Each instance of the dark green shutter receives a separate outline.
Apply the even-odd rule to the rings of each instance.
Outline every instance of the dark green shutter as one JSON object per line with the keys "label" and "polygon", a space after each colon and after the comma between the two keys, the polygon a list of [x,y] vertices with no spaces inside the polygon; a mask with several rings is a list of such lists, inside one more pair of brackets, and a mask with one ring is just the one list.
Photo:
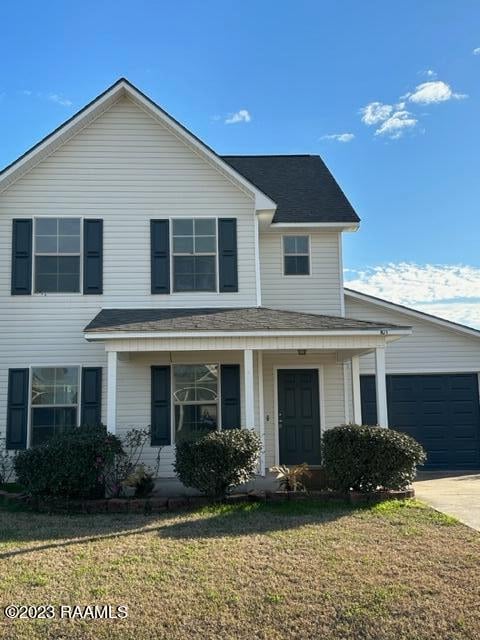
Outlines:
{"label": "dark green shutter", "polygon": [[102,388],[102,368],[98,367],[83,367],[82,372],[81,403],[81,425],[96,426],[101,425],[101,410]]}
{"label": "dark green shutter", "polygon": [[169,229],[169,220],[151,220],[151,225],[150,229],[151,237],[151,294],[170,294],[170,252]]}
{"label": "dark green shutter", "polygon": [[12,236],[12,256],[11,279],[11,295],[30,295],[32,287],[32,233],[33,225],[31,219],[13,219]]}
{"label": "dark green shutter", "polygon": [[103,220],[99,219],[84,219],[84,247],[83,270],[83,293],[87,295],[103,294]]}
{"label": "dark green shutter", "polygon": [[151,446],[162,446],[171,444],[171,373],[170,366],[151,366]]}
{"label": "dark green shutter", "polygon": [[219,288],[220,292],[238,292],[238,286],[237,246],[237,222],[235,218],[220,218],[218,221],[218,242],[219,264]]}
{"label": "dark green shutter", "polygon": [[222,429],[241,428],[241,409],[240,386],[240,366],[237,364],[221,365],[221,415]]}
{"label": "dark green shutter", "polygon": [[6,449],[25,449],[27,444],[28,406],[29,382],[29,369],[9,369],[8,376],[8,393],[6,439]]}

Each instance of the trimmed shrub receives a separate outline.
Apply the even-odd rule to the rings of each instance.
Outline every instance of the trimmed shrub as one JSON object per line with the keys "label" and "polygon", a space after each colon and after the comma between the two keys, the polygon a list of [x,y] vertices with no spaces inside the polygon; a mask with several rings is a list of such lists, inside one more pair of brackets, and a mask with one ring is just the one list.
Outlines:
{"label": "trimmed shrub", "polygon": [[378,489],[393,490],[402,490],[411,484],[416,474],[416,466],[423,464],[426,458],[425,452],[418,442],[406,434],[390,429],[374,426],[362,426],[351,424],[336,427],[326,431],[323,436],[323,447],[325,468],[336,488],[346,491],[351,490],[366,492],[374,491]]}
{"label": "trimmed shrub", "polygon": [[19,483],[23,485],[28,493],[35,495],[70,498],[88,498],[103,497],[105,492],[105,478],[114,463],[116,457],[124,455],[120,440],[106,431],[105,426],[79,427],[58,434],[44,444],[19,452],[15,459],[15,469]]}
{"label": "trimmed shrub", "polygon": [[215,431],[208,434],[195,441],[185,441],[177,444],[176,449],[175,472],[185,486],[196,488],[201,492],[215,499],[223,499],[233,488],[249,481],[255,473],[261,450],[261,442],[259,437],[254,431],[243,429],[232,429],[223,431]]}

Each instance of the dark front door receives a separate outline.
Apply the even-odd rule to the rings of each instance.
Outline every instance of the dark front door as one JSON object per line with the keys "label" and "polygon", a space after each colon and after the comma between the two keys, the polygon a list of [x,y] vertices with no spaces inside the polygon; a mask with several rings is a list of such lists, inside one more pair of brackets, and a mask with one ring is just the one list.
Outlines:
{"label": "dark front door", "polygon": [[313,465],[321,464],[320,440],[319,384],[317,369],[278,370],[278,416],[279,438],[279,452],[280,464],[291,465],[305,463]]}

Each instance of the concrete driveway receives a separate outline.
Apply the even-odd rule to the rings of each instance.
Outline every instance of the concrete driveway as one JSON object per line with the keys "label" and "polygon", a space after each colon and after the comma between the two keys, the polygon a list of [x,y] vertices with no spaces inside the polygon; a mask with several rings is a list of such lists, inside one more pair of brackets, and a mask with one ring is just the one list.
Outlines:
{"label": "concrete driveway", "polygon": [[440,474],[422,474],[414,484],[417,498],[429,504],[439,511],[455,517],[468,526],[480,531],[480,474],[460,475],[444,473]]}

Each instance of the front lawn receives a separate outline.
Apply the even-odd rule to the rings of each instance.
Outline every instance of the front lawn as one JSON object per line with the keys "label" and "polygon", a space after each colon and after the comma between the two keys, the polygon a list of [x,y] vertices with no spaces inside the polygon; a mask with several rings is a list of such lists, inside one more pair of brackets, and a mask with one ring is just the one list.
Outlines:
{"label": "front lawn", "polygon": [[62,516],[0,511],[0,601],[2,608],[9,604],[95,604],[128,605],[130,615],[124,620],[78,621],[54,620],[7,620],[1,611],[0,634],[5,639],[65,638],[74,639],[118,638],[127,639],[290,639],[429,639],[472,640],[480,637],[480,535],[416,502],[391,503],[358,510],[307,503],[230,505],[171,516]]}

